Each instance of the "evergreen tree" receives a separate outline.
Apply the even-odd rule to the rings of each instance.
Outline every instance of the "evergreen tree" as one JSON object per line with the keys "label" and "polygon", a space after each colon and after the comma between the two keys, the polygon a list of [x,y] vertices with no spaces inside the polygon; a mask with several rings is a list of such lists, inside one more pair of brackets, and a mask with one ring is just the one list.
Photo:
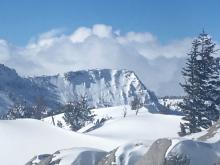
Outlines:
{"label": "evergreen tree", "polygon": [[4,115],[4,119],[11,119],[24,118],[28,118],[39,119],[43,118],[46,114],[46,108],[45,104],[44,104],[40,101],[35,103],[37,104],[33,106],[29,105],[25,102],[19,103],[14,104],[12,107],[10,107],[6,115]]}
{"label": "evergreen tree", "polygon": [[183,119],[184,120],[187,122],[182,125],[181,123],[181,133],[183,134],[187,131],[183,130],[186,128],[188,129],[190,133],[192,133],[200,131],[200,129],[198,126],[198,114],[199,110],[197,106],[198,104],[198,96],[197,98],[199,76],[198,75],[198,60],[197,60],[199,53],[198,51],[199,43],[197,39],[195,39],[192,44],[192,48],[190,52],[188,53],[188,57],[185,68],[183,68],[182,74],[184,78],[185,82],[185,84],[180,84],[183,88],[187,95],[184,97],[183,101],[184,102],[180,104],[180,107],[185,115]]}
{"label": "evergreen tree", "polygon": [[87,103],[87,101],[86,97],[82,96],[78,100],[78,101],[71,102],[67,103],[64,107],[64,117],[63,117],[66,123],[70,126],[73,131],[77,131],[78,130],[84,126],[85,126],[86,122],[88,122],[93,121],[94,115],[92,115],[89,107]]}
{"label": "evergreen tree", "polygon": [[62,122],[58,120],[57,122],[57,126],[61,128],[63,128],[63,126]]}
{"label": "evergreen tree", "polygon": [[132,101],[131,102],[131,109],[136,111],[136,115],[138,115],[139,110],[142,106],[143,108],[143,104],[140,97],[136,95],[135,95]]}
{"label": "evergreen tree", "polygon": [[[185,68],[183,68],[182,74],[185,80],[185,84],[180,84],[183,88],[187,95],[184,98],[183,103],[180,104],[180,108],[181,108],[185,115],[182,119],[186,121],[184,124],[181,124],[181,134],[186,133],[192,133],[199,132],[203,128],[207,129],[211,126],[213,121],[216,121],[219,117],[219,99],[220,95],[219,86],[220,88],[219,75],[218,60],[214,56],[214,49],[215,45],[212,41],[212,39],[204,32],[199,35],[199,37],[194,40],[192,44],[192,48],[188,56],[187,62]],[[189,131],[186,132],[185,128]]]}
{"label": "evergreen tree", "polygon": [[32,106],[33,117],[31,118],[39,119],[39,120],[43,118],[45,115],[46,117],[47,111],[47,107],[45,102],[43,96],[38,96],[36,99],[35,104],[36,105]]}
{"label": "evergreen tree", "polygon": [[25,118],[26,112],[26,107],[24,105],[18,104],[16,104],[12,106],[8,111],[6,115],[6,118],[4,119],[13,120],[19,118]]}
{"label": "evergreen tree", "polygon": [[[209,121],[213,121],[217,121],[219,117],[219,106],[220,90],[219,69],[219,62],[218,58],[215,58],[214,55],[216,51],[215,48],[215,44],[209,36],[204,31],[198,38],[201,45],[200,48],[200,57],[199,61],[200,65],[200,70],[201,86],[201,98],[203,101],[205,109],[204,112],[204,116],[206,116]],[[208,123],[212,124],[212,122]]]}

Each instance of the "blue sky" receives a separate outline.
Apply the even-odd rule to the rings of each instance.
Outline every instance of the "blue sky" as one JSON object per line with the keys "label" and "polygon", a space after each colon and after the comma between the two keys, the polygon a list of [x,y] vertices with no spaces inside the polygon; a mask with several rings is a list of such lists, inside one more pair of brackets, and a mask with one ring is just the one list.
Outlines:
{"label": "blue sky", "polygon": [[220,24],[219,20],[220,16],[219,8],[220,4],[219,0],[142,0],[0,0],[0,62],[16,70],[19,74],[27,76],[36,75],[51,75],[64,72],[77,70],[98,68],[123,69],[133,70],[138,75],[145,85],[160,95],[178,95],[183,93],[178,83],[182,80],[181,74],[181,70],[184,64],[186,56],[189,51],[193,37],[195,37],[204,29],[211,34],[216,42],[217,48],[220,48]]}
{"label": "blue sky", "polygon": [[16,45],[25,45],[32,37],[55,28],[64,28],[67,34],[80,26],[91,26],[94,24],[101,23],[109,25],[115,29],[119,29],[125,33],[129,31],[146,32],[150,32],[159,38],[160,42],[168,42],[172,40],[195,36],[200,32],[203,27],[217,40],[220,40],[220,32],[219,28],[220,24],[218,20],[220,16],[219,8],[220,4],[220,0],[211,0],[207,1],[203,0],[199,1],[193,0],[62,0],[0,0],[0,37]]}

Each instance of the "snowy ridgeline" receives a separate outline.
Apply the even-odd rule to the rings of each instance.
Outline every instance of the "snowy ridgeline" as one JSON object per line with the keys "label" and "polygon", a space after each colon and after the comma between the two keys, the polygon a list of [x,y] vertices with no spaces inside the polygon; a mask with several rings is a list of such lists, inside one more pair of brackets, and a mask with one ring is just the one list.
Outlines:
{"label": "snowy ridgeline", "polygon": [[9,106],[15,103],[24,103],[35,105],[37,97],[43,97],[45,103],[48,108],[56,110],[63,104],[78,99],[82,95],[86,95],[89,103],[91,107],[109,107],[128,104],[130,103],[134,96],[138,95],[145,104],[149,108],[154,111],[158,111],[161,107],[159,104],[157,99],[153,92],[149,91],[143,84],[135,74],[134,72],[126,70],[97,69],[84,71],[68,72],[62,75],[60,74],[53,76],[45,76],[24,78],[19,76],[16,71],[7,67],[3,65],[0,65],[0,113],[7,110]]}
{"label": "snowy ridgeline", "polygon": [[179,104],[183,102],[183,98],[161,98],[159,99],[158,99],[160,104],[166,107],[174,112],[181,112],[181,107],[180,109]]}
{"label": "snowy ridgeline", "polygon": [[[138,115],[128,107],[126,107],[127,114],[124,118],[124,106],[110,108],[94,109],[93,112],[96,116],[96,120],[104,118],[110,118],[106,121],[101,126],[94,129],[90,129],[92,125],[88,124],[78,132],[75,132],[60,128],[51,124],[50,118],[47,118],[43,121],[28,119],[6,121],[0,120],[0,135],[1,139],[0,144],[0,159],[2,164],[11,165],[22,165],[26,163],[33,164],[38,162],[48,164],[69,165],[73,163],[83,165],[106,165],[108,161],[109,164],[126,165],[141,165],[148,160],[149,165],[156,161],[162,161],[167,163],[173,163],[169,161],[189,161],[193,165],[212,165],[219,161],[220,147],[219,139],[220,137],[220,124],[216,123],[212,128],[206,131],[182,138],[178,137],[179,123],[181,120],[181,116],[157,114],[152,114],[145,108],[140,109]],[[55,120],[61,120],[61,115],[55,116]],[[155,140],[165,137],[171,137],[167,139]],[[87,130],[91,131],[85,133],[81,133]]]}

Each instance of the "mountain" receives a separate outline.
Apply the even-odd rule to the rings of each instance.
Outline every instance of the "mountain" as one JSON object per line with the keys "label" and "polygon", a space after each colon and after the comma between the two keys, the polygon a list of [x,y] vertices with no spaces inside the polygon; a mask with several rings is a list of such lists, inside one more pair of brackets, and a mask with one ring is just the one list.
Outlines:
{"label": "mountain", "polygon": [[15,103],[30,104],[34,104],[39,96],[45,96],[44,98],[49,107],[53,107],[57,105],[58,104],[55,100],[57,99],[55,94],[50,91],[45,87],[44,86],[40,86],[32,81],[31,79],[25,78],[18,75],[14,69],[9,68],[4,65],[0,64],[0,113],[7,111],[8,108]]}
{"label": "mountain", "polygon": [[162,108],[153,92],[147,89],[134,72],[127,70],[104,69],[82,70],[83,71],[68,72],[63,74],[59,74],[52,76],[42,76],[25,78],[18,75],[15,70],[9,68],[4,65],[0,65],[0,106],[1,112],[7,109],[11,105],[15,103],[23,103],[30,104],[34,105],[38,97],[43,97],[46,104],[50,109],[57,109],[63,104],[70,101],[77,100],[81,96],[86,95],[88,99],[89,105],[96,108],[103,107],[109,107],[121,105],[130,104],[134,96],[139,96],[144,103],[148,108],[150,110],[154,112],[156,111],[160,111]]}
{"label": "mountain", "polygon": [[31,80],[36,83],[42,87],[46,87],[58,96],[61,103],[63,103],[74,100],[83,95],[87,95],[90,106],[95,107],[100,107],[115,106],[120,105],[129,104],[135,95],[140,96],[143,101],[146,105],[146,106],[153,107],[157,108],[158,101],[154,93],[147,89],[140,80],[134,72],[126,70],[99,69],[95,69],[91,70],[85,70],[73,72],[68,72],[62,75],[59,74],[54,76],[45,76],[35,77]]}

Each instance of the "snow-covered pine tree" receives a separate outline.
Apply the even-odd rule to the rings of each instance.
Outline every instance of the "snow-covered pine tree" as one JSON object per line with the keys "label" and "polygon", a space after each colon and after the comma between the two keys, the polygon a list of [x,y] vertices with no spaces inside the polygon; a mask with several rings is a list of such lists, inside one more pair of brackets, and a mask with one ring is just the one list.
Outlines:
{"label": "snow-covered pine tree", "polygon": [[11,107],[10,107],[6,115],[5,114],[5,119],[11,120],[19,118],[27,118],[27,109],[25,105],[21,104],[15,104]]}
{"label": "snow-covered pine tree", "polygon": [[217,121],[219,118],[219,108],[220,90],[219,69],[219,59],[214,56],[216,51],[215,48],[215,44],[212,40],[212,39],[208,34],[203,31],[204,32],[199,35],[198,39],[200,43],[200,54],[199,52],[200,60],[199,59],[200,66],[199,70],[201,81],[201,92],[202,90],[201,96],[200,96],[203,101],[205,109],[203,116],[204,116],[209,120],[208,125],[205,123],[200,123],[209,126],[211,125],[213,121]]}
{"label": "snow-covered pine tree", "polygon": [[185,115],[183,118],[186,122],[182,124],[181,125],[181,134],[184,135],[187,129],[189,133],[194,133],[200,131],[200,129],[198,125],[198,120],[199,110],[197,106],[198,102],[197,91],[198,93],[198,83],[199,79],[198,74],[198,62],[197,58],[199,53],[198,51],[199,43],[197,39],[195,39],[192,43],[192,48],[190,52],[189,51],[188,56],[185,68],[183,68],[182,72],[185,82],[184,84],[180,84],[184,90],[186,94],[186,95],[183,100],[183,102],[179,105]]}
{"label": "snow-covered pine tree", "polygon": [[43,96],[38,96],[36,99],[35,104],[36,105],[32,106],[33,116],[33,118],[41,120],[39,119],[41,119],[46,116],[47,112],[47,107],[45,102]]}
{"label": "snow-covered pine tree", "polygon": [[25,102],[23,103],[16,103],[12,106],[9,109],[6,114],[5,114],[3,119],[9,120],[21,118],[34,118],[33,115],[33,111],[32,107],[28,106]]}
{"label": "snow-covered pine tree", "polygon": [[220,85],[219,78],[219,73],[218,60],[214,56],[215,49],[215,45],[210,37],[204,32],[198,36],[198,38],[193,41],[192,45],[192,49],[189,54],[186,65],[182,72],[183,76],[185,80],[185,84],[181,84],[181,85],[186,93],[186,97],[184,98],[183,103],[179,105],[183,111],[185,115],[182,119],[186,121],[181,127],[181,132],[183,135],[183,128],[189,130],[188,133],[194,133],[200,131],[202,127],[206,129],[211,126],[213,121],[216,121],[219,117],[219,103],[220,93],[219,89]]}
{"label": "snow-covered pine tree", "polygon": [[63,127],[63,125],[61,121],[59,119],[57,122],[57,126],[61,128]]}
{"label": "snow-covered pine tree", "polygon": [[140,108],[143,107],[143,104],[140,97],[136,95],[132,98],[134,99],[131,101],[131,110],[135,110],[136,112],[136,114],[137,116]]}
{"label": "snow-covered pine tree", "polygon": [[78,130],[84,126],[85,126],[86,122],[88,122],[93,121],[94,115],[92,115],[89,107],[87,101],[86,97],[82,96],[78,100],[78,101],[71,102],[67,103],[64,107],[64,117],[63,117],[65,121],[70,127],[73,131],[77,131]]}

